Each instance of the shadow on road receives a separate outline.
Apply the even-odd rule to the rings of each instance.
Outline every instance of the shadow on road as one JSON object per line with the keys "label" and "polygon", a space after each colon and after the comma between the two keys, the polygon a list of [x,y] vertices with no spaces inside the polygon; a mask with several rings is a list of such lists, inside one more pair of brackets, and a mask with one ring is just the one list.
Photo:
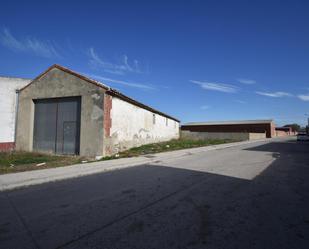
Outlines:
{"label": "shadow on road", "polygon": [[307,144],[302,144],[292,141],[285,142],[274,142],[244,150],[274,153],[276,160],[265,170],[252,180],[248,180],[156,164],[140,166],[58,182],[45,184],[24,189],[2,193],[0,197],[0,248],[132,248],[281,248],[308,248],[309,236],[309,148]]}
{"label": "shadow on road", "polygon": [[256,151],[275,152],[289,154],[308,154],[309,148],[309,142],[296,141],[295,139],[291,139],[291,140],[280,141],[276,141],[272,142],[262,145],[254,147],[247,148],[246,150],[252,151]]}

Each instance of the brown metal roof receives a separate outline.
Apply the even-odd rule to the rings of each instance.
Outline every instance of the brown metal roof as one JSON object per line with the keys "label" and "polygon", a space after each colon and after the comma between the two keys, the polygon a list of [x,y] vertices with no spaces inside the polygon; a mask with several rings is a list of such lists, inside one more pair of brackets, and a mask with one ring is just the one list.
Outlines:
{"label": "brown metal roof", "polygon": [[178,122],[180,122],[179,120],[169,115],[159,111],[155,109],[133,99],[108,86],[98,81],[89,78],[62,66],[58,65],[59,64],[54,64],[34,79],[28,84],[19,90],[21,91],[28,87],[30,85],[35,81],[41,78],[45,75],[51,70],[55,68],[56,68],[70,74],[75,76],[90,83],[102,88],[106,90],[106,93],[110,95],[118,98],[137,106],[168,118],[174,120]]}

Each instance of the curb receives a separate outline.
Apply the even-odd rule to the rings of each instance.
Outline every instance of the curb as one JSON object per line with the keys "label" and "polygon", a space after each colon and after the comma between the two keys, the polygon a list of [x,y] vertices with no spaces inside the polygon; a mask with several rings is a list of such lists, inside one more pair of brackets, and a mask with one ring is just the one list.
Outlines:
{"label": "curb", "polygon": [[10,190],[51,182],[80,177],[89,175],[132,167],[151,163],[155,163],[159,160],[171,160],[188,155],[192,155],[204,152],[229,148],[260,142],[267,142],[273,139],[261,139],[263,140],[246,141],[201,147],[165,152],[130,158],[124,158],[106,161],[101,161],[84,164],[77,164],[69,166],[65,166],[56,168],[45,169],[23,172],[0,175],[0,192],[3,191]]}

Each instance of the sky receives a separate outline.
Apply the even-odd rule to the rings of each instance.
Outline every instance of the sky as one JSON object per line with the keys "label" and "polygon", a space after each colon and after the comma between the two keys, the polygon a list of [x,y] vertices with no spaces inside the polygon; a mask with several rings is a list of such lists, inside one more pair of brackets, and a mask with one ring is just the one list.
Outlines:
{"label": "sky", "polygon": [[306,124],[309,112],[309,1],[266,1],[262,0],[254,1],[158,1],[56,1],[27,1],[3,0],[0,6],[0,75],[27,78],[34,78],[53,64],[59,64],[104,83],[135,99],[186,122],[224,120],[253,119],[274,119],[277,125],[292,123]]}

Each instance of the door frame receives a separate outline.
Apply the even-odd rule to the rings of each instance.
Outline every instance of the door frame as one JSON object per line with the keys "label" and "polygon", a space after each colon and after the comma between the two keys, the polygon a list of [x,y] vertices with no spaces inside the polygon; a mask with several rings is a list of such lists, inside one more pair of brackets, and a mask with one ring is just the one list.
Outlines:
{"label": "door frame", "polygon": [[[34,147],[36,123],[35,121],[36,117],[36,103],[43,102],[48,103],[48,102],[57,104],[56,111],[56,128],[55,126],[56,132],[55,137],[54,154],[58,154],[59,155],[59,153],[57,153],[57,130],[58,124],[57,126],[58,118],[58,108],[59,102],[64,101],[76,100],[77,104],[77,113],[76,124],[77,122],[76,129],[76,134],[75,151],[74,155],[79,155],[80,153],[80,140],[81,120],[81,96],[67,96],[69,97],[65,97],[45,98],[33,99],[34,106],[33,127],[33,139],[32,150],[35,151]],[[60,154],[60,155],[64,155],[65,154]],[[73,155],[71,154],[66,154],[69,155]]]}

